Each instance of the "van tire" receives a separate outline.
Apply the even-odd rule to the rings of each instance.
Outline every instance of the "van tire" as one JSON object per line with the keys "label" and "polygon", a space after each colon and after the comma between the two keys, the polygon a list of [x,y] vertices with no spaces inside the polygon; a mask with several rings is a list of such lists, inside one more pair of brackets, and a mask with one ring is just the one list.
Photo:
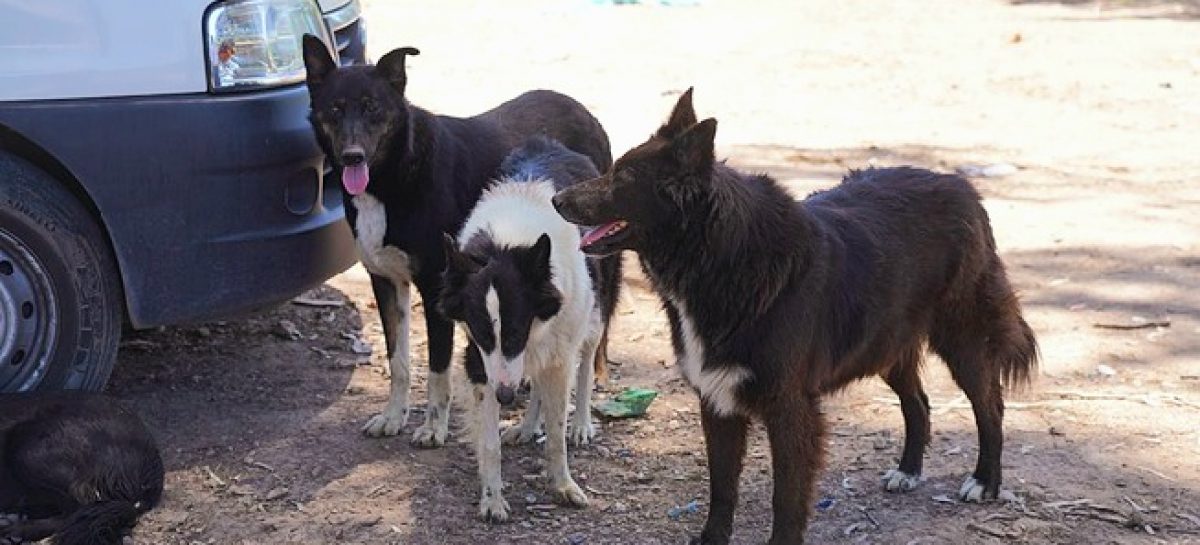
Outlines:
{"label": "van tire", "polygon": [[94,217],[71,192],[50,175],[21,158],[0,149],[0,393],[33,390],[103,390],[116,359],[123,318],[123,301],[118,271],[107,238]]}

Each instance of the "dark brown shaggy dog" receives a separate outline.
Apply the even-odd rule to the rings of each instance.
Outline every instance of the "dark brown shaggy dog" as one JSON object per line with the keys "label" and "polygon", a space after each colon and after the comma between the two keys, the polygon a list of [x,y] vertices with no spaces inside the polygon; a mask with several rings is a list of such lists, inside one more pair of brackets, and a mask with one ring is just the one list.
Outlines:
{"label": "dark brown shaggy dog", "polygon": [[638,253],[643,267],[664,302],[681,371],[700,394],[711,481],[711,507],[703,532],[693,543],[726,544],[730,537],[748,425],[752,417],[764,420],[771,444],[774,475],[772,544],[803,543],[817,469],[822,461],[824,425],[819,409],[820,397],[857,379],[879,374],[898,394],[907,430],[900,466],[883,477],[888,490],[909,490],[919,481],[929,430],[929,405],[918,374],[926,345],[940,355],[973,405],[981,444],[977,465],[959,493],[967,501],[996,498],[1001,483],[1003,387],[1026,381],[1036,364],[1036,343],[997,255],[988,217],[974,188],[962,178],[911,168],[875,169],[850,173],[839,186],[797,202],[769,177],[744,175],[714,159],[715,119],[696,122],[689,90],[679,101],[669,120],[649,141],[623,155],[605,176],[570,187],[556,196],[555,205],[568,222],[600,226],[583,240],[585,251],[599,256],[630,248]]}
{"label": "dark brown shaggy dog", "polygon": [[18,543],[51,537],[54,545],[117,545],[135,525],[139,516],[154,507],[162,496],[164,468],[155,442],[138,417],[110,399],[99,395],[70,393],[0,394],[0,543]]}

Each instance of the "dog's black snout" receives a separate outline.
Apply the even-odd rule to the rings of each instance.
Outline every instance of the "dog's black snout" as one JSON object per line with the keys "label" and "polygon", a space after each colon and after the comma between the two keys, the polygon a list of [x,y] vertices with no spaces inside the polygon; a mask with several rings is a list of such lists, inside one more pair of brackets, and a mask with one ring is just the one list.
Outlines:
{"label": "dog's black snout", "polygon": [[343,151],[341,158],[342,164],[346,166],[357,166],[363,163],[366,158],[365,152],[360,149],[350,149]]}
{"label": "dog's black snout", "polygon": [[497,402],[504,406],[509,406],[515,401],[515,391],[511,386],[501,385],[496,388],[496,396]]}

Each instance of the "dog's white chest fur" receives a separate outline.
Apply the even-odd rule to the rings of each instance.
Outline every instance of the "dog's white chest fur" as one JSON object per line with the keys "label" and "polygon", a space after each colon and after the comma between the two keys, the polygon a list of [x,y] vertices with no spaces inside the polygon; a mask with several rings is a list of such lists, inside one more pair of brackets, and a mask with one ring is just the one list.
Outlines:
{"label": "dog's white chest fur", "polygon": [[353,197],[352,201],[358,213],[355,224],[357,245],[360,259],[365,269],[370,273],[385,277],[400,285],[407,285],[411,278],[410,260],[407,254],[394,246],[384,246],[383,241],[387,225],[387,216],[384,204],[367,192]]}
{"label": "dog's white chest fur", "polygon": [[725,416],[740,413],[740,408],[736,398],[736,392],[739,385],[750,376],[750,370],[735,364],[704,370],[705,350],[703,340],[696,332],[693,321],[686,308],[681,301],[670,297],[669,302],[677,312],[679,319],[681,343],[680,351],[677,355],[679,369],[691,385],[699,390],[702,403],[706,403],[716,414]]}

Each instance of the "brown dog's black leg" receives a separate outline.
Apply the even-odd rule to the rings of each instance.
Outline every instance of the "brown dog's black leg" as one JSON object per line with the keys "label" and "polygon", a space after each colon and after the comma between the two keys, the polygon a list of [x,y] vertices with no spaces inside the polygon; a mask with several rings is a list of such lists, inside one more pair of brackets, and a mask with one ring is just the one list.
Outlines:
{"label": "brown dog's black leg", "polygon": [[822,464],[823,458],[824,423],[819,410],[819,399],[815,396],[797,394],[778,398],[764,418],[771,446],[774,484],[772,503],[773,509],[773,525],[769,545],[790,545],[803,543],[811,506],[814,502],[815,476]]}
{"label": "brown dog's black leg", "polygon": [[980,446],[976,469],[970,478],[963,483],[958,496],[964,501],[979,501],[994,499],[998,496],[1001,479],[1001,455],[1003,444],[1002,424],[1004,405],[999,370],[986,357],[985,337],[974,337],[969,330],[951,330],[950,335],[935,336],[931,339],[934,349],[948,365],[953,378],[971,402],[976,422]]}
{"label": "brown dog's black leg", "polygon": [[904,447],[898,469],[889,471],[883,477],[885,489],[892,492],[899,491],[907,492],[915,488],[919,483],[923,465],[923,456],[930,437],[929,402],[922,386],[915,353],[899,362],[884,376],[884,380],[895,392],[899,398],[905,423],[905,438]]}
{"label": "brown dog's black leg", "polygon": [[710,478],[710,506],[707,520],[701,536],[691,540],[691,545],[726,545],[732,533],[733,516],[738,500],[739,480],[746,448],[746,437],[750,419],[740,415],[720,416],[713,413],[702,400],[702,421],[705,438]]}

